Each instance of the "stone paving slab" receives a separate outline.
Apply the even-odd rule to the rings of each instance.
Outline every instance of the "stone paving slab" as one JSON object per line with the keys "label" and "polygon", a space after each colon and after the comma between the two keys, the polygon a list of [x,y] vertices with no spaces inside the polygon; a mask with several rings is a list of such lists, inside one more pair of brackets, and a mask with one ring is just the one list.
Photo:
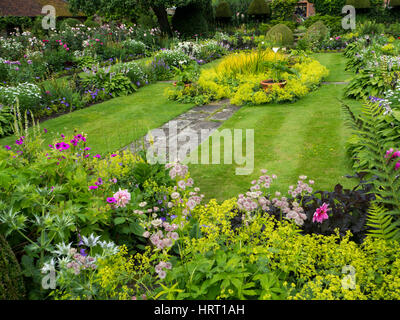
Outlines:
{"label": "stone paving slab", "polygon": [[[143,141],[146,149],[152,147],[161,157],[164,151],[167,157],[167,161],[183,161],[190,152],[194,150],[203,142],[207,139],[227,120],[236,112],[241,108],[237,106],[231,105],[229,99],[218,101],[207,105],[194,107],[190,110],[165,124],[159,128],[151,130],[145,137],[126,146],[123,150],[130,149],[133,153],[143,148]],[[154,140],[152,146],[150,146],[150,140]]]}

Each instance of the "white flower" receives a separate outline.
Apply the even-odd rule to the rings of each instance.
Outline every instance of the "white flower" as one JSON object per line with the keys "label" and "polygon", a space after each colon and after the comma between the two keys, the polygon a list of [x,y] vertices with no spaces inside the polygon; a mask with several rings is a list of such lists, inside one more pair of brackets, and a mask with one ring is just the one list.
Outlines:
{"label": "white flower", "polygon": [[94,236],[94,234],[91,234],[88,238],[84,236],[82,236],[82,240],[84,244],[88,247],[93,247],[97,245],[98,241],[100,238],[100,236]]}
{"label": "white flower", "polygon": [[55,262],[53,258],[48,262],[46,264],[45,262],[41,270],[42,273],[47,273],[55,270]]}
{"label": "white flower", "polygon": [[53,253],[58,255],[63,256],[61,255],[68,256],[70,253],[70,251],[72,243],[69,243],[67,246],[65,243],[61,243],[56,245],[57,250],[54,250]]}
{"label": "white flower", "polygon": [[162,225],[162,221],[161,219],[157,219],[152,221],[151,220],[151,224],[155,227],[160,227],[158,226]]}

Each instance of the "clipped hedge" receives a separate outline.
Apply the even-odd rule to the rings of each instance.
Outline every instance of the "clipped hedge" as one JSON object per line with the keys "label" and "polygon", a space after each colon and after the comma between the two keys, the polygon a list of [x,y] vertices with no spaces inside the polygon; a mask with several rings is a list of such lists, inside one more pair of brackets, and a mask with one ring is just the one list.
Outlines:
{"label": "clipped hedge", "polygon": [[316,22],[308,28],[306,35],[306,38],[310,40],[314,40],[319,41],[323,40],[329,33],[329,30],[322,21],[318,21]]}
{"label": "clipped hedge", "polygon": [[218,18],[231,18],[233,14],[231,9],[229,3],[225,1],[221,1],[216,8],[216,12],[215,17]]}
{"label": "clipped hedge", "polygon": [[295,8],[298,2],[298,0],[273,0],[270,2],[270,6],[272,14],[272,19],[274,19],[282,21],[287,20],[293,20],[293,15],[295,11]]}
{"label": "clipped hedge", "polygon": [[251,15],[265,15],[270,16],[271,12],[269,5],[265,0],[253,0],[250,4],[248,10],[248,14]]}
{"label": "clipped hedge", "polygon": [[355,7],[357,9],[366,9],[371,8],[371,5],[370,0],[347,0],[346,3],[346,5],[351,5]]}
{"label": "clipped hedge", "polygon": [[206,19],[203,8],[197,3],[191,3],[189,5],[177,8],[173,17],[172,22],[173,30],[177,30],[183,37],[191,37],[194,35],[204,35],[208,34],[209,30],[209,21]]}
{"label": "clipped hedge", "polygon": [[267,40],[272,42],[277,45],[285,46],[289,46],[293,45],[294,41],[294,38],[292,30],[287,26],[284,24],[278,24],[271,28],[267,33],[266,38]]}
{"label": "clipped hedge", "polygon": [[324,15],[317,14],[308,18],[304,23],[304,27],[308,28],[316,22],[321,20],[330,30],[332,35],[333,34],[338,34],[343,32],[344,31],[341,25],[342,18],[340,16],[336,16]]}
{"label": "clipped hedge", "polygon": [[17,260],[11,248],[8,243],[2,235],[0,235],[0,300],[20,300],[25,298],[25,289],[21,271]]}

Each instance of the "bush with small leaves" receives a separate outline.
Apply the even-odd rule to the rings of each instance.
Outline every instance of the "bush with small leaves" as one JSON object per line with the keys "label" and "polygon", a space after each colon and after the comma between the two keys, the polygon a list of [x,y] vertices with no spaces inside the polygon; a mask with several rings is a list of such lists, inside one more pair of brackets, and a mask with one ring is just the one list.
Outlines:
{"label": "bush with small leaves", "polygon": [[284,24],[279,24],[272,27],[267,33],[266,38],[269,42],[270,40],[274,45],[289,46],[293,45],[294,41],[294,37],[292,32],[289,27]]}
{"label": "bush with small leaves", "polygon": [[12,250],[7,242],[1,234],[0,236],[0,300],[21,300],[25,298],[25,289],[21,271],[17,260]]}
{"label": "bush with small leaves", "polygon": [[229,3],[225,1],[221,1],[216,8],[216,12],[215,17],[218,18],[231,18],[233,14],[231,9]]}

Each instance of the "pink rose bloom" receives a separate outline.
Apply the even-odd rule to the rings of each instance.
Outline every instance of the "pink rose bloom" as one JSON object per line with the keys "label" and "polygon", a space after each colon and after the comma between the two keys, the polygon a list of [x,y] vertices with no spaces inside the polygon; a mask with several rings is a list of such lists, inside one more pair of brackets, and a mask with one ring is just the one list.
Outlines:
{"label": "pink rose bloom", "polygon": [[330,209],[328,208],[328,204],[324,203],[321,207],[317,209],[313,216],[313,222],[316,222],[321,223],[325,220],[329,219],[327,212],[332,209]]}
{"label": "pink rose bloom", "polygon": [[126,207],[126,206],[129,202],[131,200],[131,196],[128,190],[122,190],[120,188],[118,192],[114,194],[113,198],[117,201],[116,205],[117,209],[119,207]]}

